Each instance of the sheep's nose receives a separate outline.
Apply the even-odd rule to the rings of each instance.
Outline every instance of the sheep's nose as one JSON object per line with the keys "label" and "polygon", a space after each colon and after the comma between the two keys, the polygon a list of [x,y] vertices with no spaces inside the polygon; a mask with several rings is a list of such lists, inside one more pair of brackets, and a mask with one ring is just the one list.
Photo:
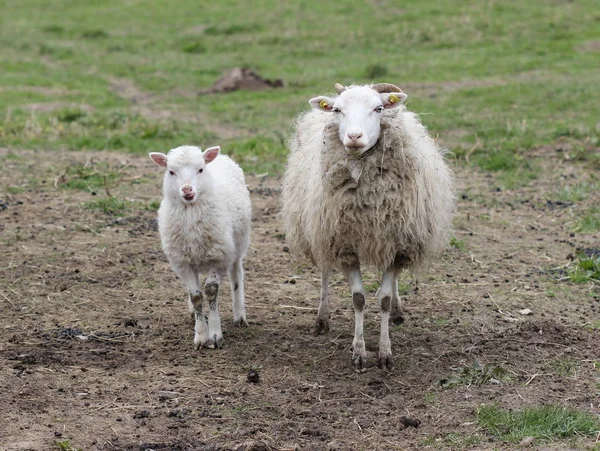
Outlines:
{"label": "sheep's nose", "polygon": [[184,194],[188,194],[192,192],[193,191],[193,187],[189,185],[184,185],[181,189]]}
{"label": "sheep's nose", "polygon": [[352,133],[348,133],[348,137],[352,140],[355,141],[361,137],[362,137],[362,133],[360,132],[354,132]]}

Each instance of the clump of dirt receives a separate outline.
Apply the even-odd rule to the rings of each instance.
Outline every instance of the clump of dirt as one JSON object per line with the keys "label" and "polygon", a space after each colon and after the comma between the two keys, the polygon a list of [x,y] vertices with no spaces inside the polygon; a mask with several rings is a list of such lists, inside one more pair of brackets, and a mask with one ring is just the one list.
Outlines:
{"label": "clump of dirt", "polygon": [[284,86],[283,80],[279,79],[271,80],[264,78],[250,68],[244,68],[236,67],[227,72],[210,87],[202,91],[202,93],[213,93],[230,92],[240,90],[262,90],[272,88],[279,88]]}

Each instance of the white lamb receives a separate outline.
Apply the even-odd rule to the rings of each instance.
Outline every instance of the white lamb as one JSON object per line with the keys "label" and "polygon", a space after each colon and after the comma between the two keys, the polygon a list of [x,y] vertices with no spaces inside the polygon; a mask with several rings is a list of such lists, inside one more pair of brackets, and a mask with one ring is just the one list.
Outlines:
{"label": "white lamb", "polygon": [[[181,278],[189,293],[188,303],[190,311],[195,317],[195,331],[194,344],[196,349],[207,347],[221,347],[223,339],[217,299],[221,277],[228,271],[232,292],[234,325],[247,326],[244,299],[244,282],[242,262],[249,245],[251,214],[250,198],[242,169],[226,155],[219,155],[220,146],[212,147],[202,152],[200,148],[193,146],[182,146],[171,150],[166,154],[153,152],[148,155],[157,165],[166,168],[163,185],[163,198],[158,213],[159,230],[163,249],[175,273]],[[207,274],[203,294],[201,290],[199,276],[202,272]],[[208,322],[203,313],[203,301],[206,297],[209,307]]]}
{"label": "white lamb", "polygon": [[361,264],[371,265],[384,272],[378,295],[381,319],[378,366],[392,370],[393,365],[388,326],[391,311],[394,323],[402,323],[397,281],[401,269],[415,270],[440,254],[448,243],[454,206],[453,176],[444,159],[444,155],[414,113],[409,112],[402,104],[407,97],[397,86],[382,84],[359,86],[334,85],[339,96],[332,98],[320,96],[308,101],[313,109],[301,115],[297,121],[295,134],[290,141],[290,154],[282,189],[282,213],[287,239],[291,249],[310,258],[322,271],[321,299],[317,316],[316,333],[329,332],[328,278],[331,269],[342,269],[350,285],[355,313],[355,328],[352,359],[357,371],[366,368],[366,352],[363,334],[363,315],[365,296],[360,269]]}

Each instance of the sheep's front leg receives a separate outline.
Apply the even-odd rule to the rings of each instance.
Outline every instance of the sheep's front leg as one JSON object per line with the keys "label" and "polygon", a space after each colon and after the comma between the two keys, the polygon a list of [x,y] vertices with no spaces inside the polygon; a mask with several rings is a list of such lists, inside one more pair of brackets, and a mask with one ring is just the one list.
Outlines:
{"label": "sheep's front leg", "polygon": [[223,338],[219,313],[218,302],[218,294],[220,282],[220,273],[216,270],[210,270],[207,276],[205,284],[205,292],[209,307],[208,326],[209,336],[215,348],[218,348],[222,346]]}
{"label": "sheep's front leg", "polygon": [[174,267],[175,271],[182,280],[189,292],[188,305],[195,319],[195,334],[193,343],[196,350],[209,346],[212,344],[209,334],[209,329],[203,314],[203,295],[200,289],[199,278],[197,273],[190,267]]}
{"label": "sheep's front leg", "polygon": [[353,352],[352,361],[357,371],[363,371],[366,367],[366,350],[364,338],[364,310],[366,302],[365,297],[361,274],[359,267],[349,267],[344,269],[351,290],[353,303],[355,314],[355,330],[353,342]]}
{"label": "sheep's front leg", "polygon": [[321,274],[321,296],[315,328],[314,333],[317,335],[328,333],[330,328],[329,317],[330,319],[329,300],[328,296],[329,292],[329,269],[323,268]]}
{"label": "sheep's front leg", "polygon": [[230,275],[230,279],[232,298],[234,325],[238,326],[247,327],[248,325],[246,318],[244,291],[244,273],[241,259],[237,259],[229,273]]}
{"label": "sheep's front leg", "polygon": [[394,269],[388,269],[383,275],[381,286],[378,296],[380,307],[381,329],[379,347],[378,366],[382,369],[393,370],[393,361],[391,349],[391,344],[389,334],[389,325],[390,313],[393,304],[398,296],[397,289],[397,283],[398,271]]}

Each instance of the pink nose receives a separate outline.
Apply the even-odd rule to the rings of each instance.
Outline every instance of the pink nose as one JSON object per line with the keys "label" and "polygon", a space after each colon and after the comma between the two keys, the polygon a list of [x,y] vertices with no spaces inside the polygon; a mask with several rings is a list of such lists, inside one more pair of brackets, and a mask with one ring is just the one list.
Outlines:
{"label": "pink nose", "polygon": [[188,194],[192,193],[193,189],[193,187],[189,185],[185,185],[182,187],[182,191],[184,194]]}
{"label": "pink nose", "polygon": [[362,137],[362,133],[360,132],[355,132],[353,133],[348,133],[348,137],[352,140],[355,141],[361,137]]}

